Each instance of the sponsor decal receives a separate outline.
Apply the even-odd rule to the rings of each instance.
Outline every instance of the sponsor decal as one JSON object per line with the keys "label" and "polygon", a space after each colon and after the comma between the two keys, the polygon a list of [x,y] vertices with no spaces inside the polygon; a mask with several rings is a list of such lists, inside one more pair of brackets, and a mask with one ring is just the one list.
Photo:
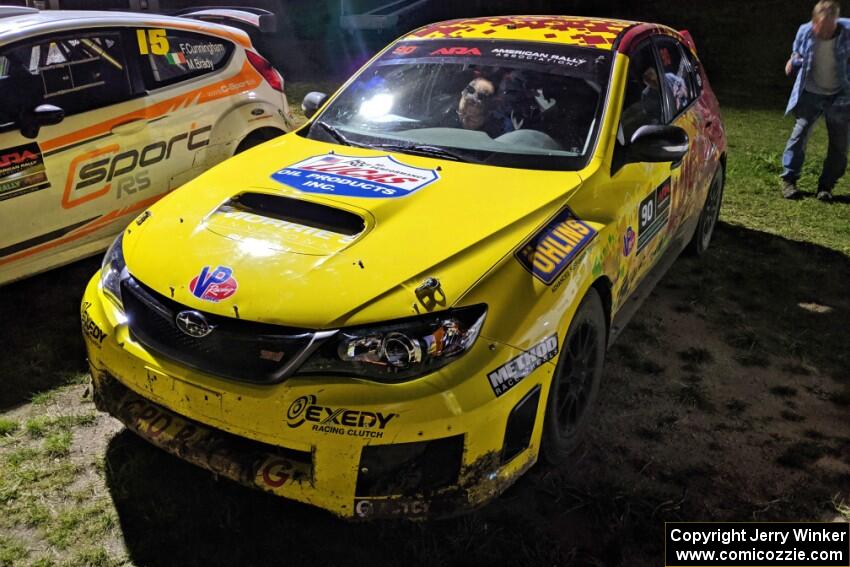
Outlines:
{"label": "sponsor decal", "polygon": [[529,61],[547,64],[555,64],[570,67],[578,67],[586,64],[588,60],[580,57],[576,57],[553,53],[524,49],[496,48],[491,51],[491,55],[504,58],[523,61]]}
{"label": "sponsor decal", "polygon": [[396,55],[409,55],[413,53],[417,50],[417,46],[406,45],[402,45],[394,49],[392,53]]}
{"label": "sponsor decal", "polygon": [[429,510],[429,503],[424,500],[394,499],[356,499],[354,506],[355,513],[358,518],[389,517],[395,516],[414,517],[422,517],[426,516]]}
{"label": "sponsor decal", "polygon": [[634,248],[635,243],[636,239],[636,235],[632,227],[630,225],[626,231],[623,237],[623,256],[629,256]]}
{"label": "sponsor decal", "polygon": [[488,379],[496,397],[501,396],[519,383],[523,379],[543,364],[555,358],[558,353],[558,340],[557,335],[553,335],[533,346],[507,363],[488,374]]}
{"label": "sponsor decal", "polygon": [[638,214],[638,224],[637,253],[639,254],[668,224],[670,213],[671,189],[671,180],[668,178],[654,191],[640,203]]}
{"label": "sponsor decal", "polygon": [[327,154],[309,158],[282,169],[271,175],[272,179],[304,192],[312,193],[374,198],[392,198],[406,196],[437,180],[439,177],[435,170],[409,166],[399,162],[390,156],[368,157],[357,157],[334,154]]}
{"label": "sponsor decal", "polygon": [[592,240],[598,232],[576,217],[568,207],[560,212],[542,229],[532,236],[530,240],[515,254],[520,263],[536,277],[547,285],[552,284],[564,270]]}
{"label": "sponsor decal", "polygon": [[100,348],[103,341],[107,335],[88,314],[88,311],[91,306],[91,302],[85,301],[82,306],[81,313],[81,321],[84,337],[88,339],[95,346]]}
{"label": "sponsor decal", "polygon": [[286,421],[289,428],[298,428],[309,422],[312,431],[326,434],[358,437],[383,438],[385,428],[391,421],[399,416],[398,414],[357,410],[324,406],[318,404],[316,395],[305,395],[294,400],[287,410]]}
{"label": "sponsor decal", "polygon": [[233,270],[225,266],[219,266],[212,271],[209,266],[204,266],[199,275],[192,279],[189,285],[190,290],[194,296],[202,300],[213,302],[218,302],[232,296],[237,290],[238,285],[236,280],[233,276]]}
{"label": "sponsor decal", "polygon": [[50,187],[44,166],[42,154],[37,143],[31,143],[0,150],[0,201],[30,193]]}
{"label": "sponsor decal", "polygon": [[328,241],[337,242],[341,244],[347,244],[354,241],[359,235],[347,236],[314,227],[308,226],[293,222],[258,215],[247,211],[228,210],[221,213],[222,217],[230,219],[234,219],[255,225],[268,226],[278,229],[285,232],[298,234],[318,239],[324,241]]}
{"label": "sponsor decal", "polygon": [[467,56],[471,55],[478,56],[482,55],[480,50],[476,47],[443,47],[431,52],[430,55],[445,56]]}
{"label": "sponsor decal", "polygon": [[167,141],[163,140],[154,142],[139,149],[135,148],[123,151],[120,145],[116,144],[83,153],[71,161],[62,202],[63,208],[72,208],[111,192],[113,181],[117,179],[116,198],[120,199],[125,195],[131,195],[150,187],[147,168],[173,157],[184,144],[187,151],[192,152],[208,145],[212,126],[208,125],[177,134]]}

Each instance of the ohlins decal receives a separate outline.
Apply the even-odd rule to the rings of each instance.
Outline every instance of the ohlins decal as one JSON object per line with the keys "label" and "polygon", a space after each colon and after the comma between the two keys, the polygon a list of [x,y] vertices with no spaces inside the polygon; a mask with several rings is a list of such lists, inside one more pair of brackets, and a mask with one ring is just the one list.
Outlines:
{"label": "ohlins decal", "polygon": [[317,399],[315,395],[308,395],[297,398],[290,406],[287,412],[287,425],[291,428],[298,428],[306,422],[310,422],[313,431],[322,433],[362,437],[381,438],[388,423],[399,415],[394,413],[373,412],[323,406],[317,404]]}
{"label": "ohlins decal", "polygon": [[592,240],[597,232],[590,226],[577,218],[570,209],[565,208],[542,229],[535,234],[516,254],[517,258],[522,265],[541,281],[548,285],[552,284],[564,270]]}
{"label": "ohlins decal", "polygon": [[[70,165],[62,207],[70,208],[102,196],[111,190],[113,180],[131,173],[140,168],[146,168],[171,158],[175,149],[184,145],[189,152],[209,145],[209,134],[213,126],[209,125],[175,135],[171,139],[154,142],[140,149],[131,149],[124,151],[116,144],[88,152],[76,157]],[[124,192],[133,193],[137,190],[145,188],[150,184],[145,172],[140,172],[134,184],[124,184],[119,189],[118,198]],[[105,184],[95,191],[90,191],[91,186]],[[86,193],[82,196],[74,196],[81,191]]]}

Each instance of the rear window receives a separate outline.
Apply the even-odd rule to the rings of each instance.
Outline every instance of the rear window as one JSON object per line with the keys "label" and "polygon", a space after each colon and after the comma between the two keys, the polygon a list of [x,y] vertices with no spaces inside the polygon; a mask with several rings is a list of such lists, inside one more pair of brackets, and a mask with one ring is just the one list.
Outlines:
{"label": "rear window", "polygon": [[147,89],[153,89],[212,73],[227,65],[234,48],[232,42],[216,37],[169,29],[137,29],[136,33],[137,51],[142,59],[142,65]]}

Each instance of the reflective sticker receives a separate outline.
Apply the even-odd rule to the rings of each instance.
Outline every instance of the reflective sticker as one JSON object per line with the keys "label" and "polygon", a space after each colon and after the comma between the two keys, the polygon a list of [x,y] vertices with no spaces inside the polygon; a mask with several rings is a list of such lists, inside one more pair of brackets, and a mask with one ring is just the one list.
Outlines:
{"label": "reflective sticker", "polygon": [[547,285],[552,284],[564,270],[592,240],[597,233],[592,227],[577,218],[569,208],[565,208],[542,229],[535,234],[516,254],[517,258],[522,265],[536,277]]}
{"label": "reflective sticker", "polygon": [[435,170],[415,167],[400,163],[391,156],[365,157],[346,156],[335,154],[327,154],[312,157],[284,168],[271,175],[272,179],[304,192],[370,198],[393,198],[406,196],[437,180],[439,177]]}

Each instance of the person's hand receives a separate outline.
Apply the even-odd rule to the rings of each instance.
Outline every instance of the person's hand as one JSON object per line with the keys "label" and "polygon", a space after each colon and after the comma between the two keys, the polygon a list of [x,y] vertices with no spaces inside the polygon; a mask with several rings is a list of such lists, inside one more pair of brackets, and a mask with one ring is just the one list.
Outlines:
{"label": "person's hand", "polygon": [[802,57],[796,53],[792,53],[792,54],[785,66],[785,71],[787,76],[793,75],[797,68],[802,62]]}

